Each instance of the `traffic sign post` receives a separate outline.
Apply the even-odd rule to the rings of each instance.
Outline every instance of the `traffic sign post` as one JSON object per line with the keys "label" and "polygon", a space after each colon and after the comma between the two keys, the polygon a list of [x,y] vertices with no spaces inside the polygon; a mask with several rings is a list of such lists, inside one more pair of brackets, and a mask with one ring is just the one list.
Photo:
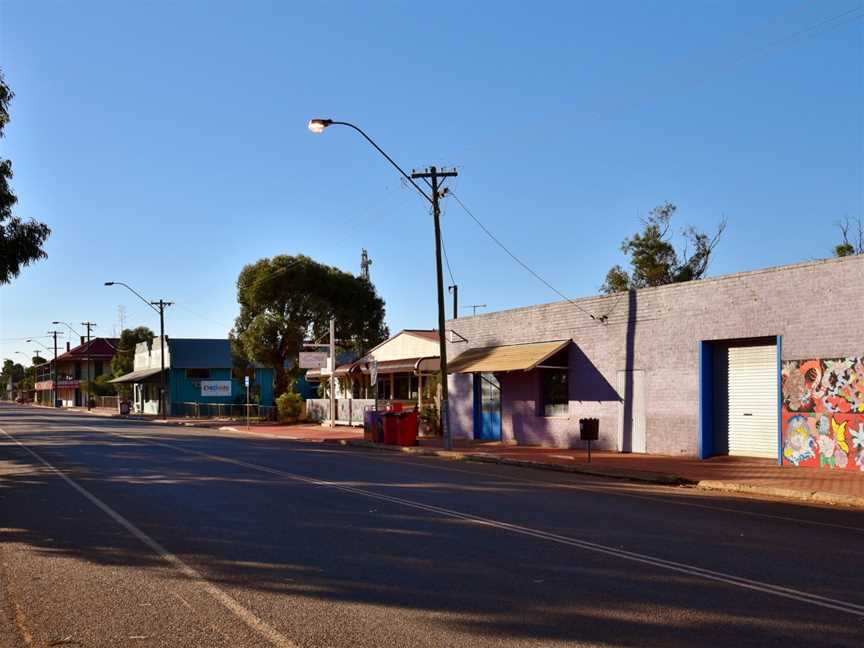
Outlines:
{"label": "traffic sign post", "polygon": [[370,378],[370,383],[374,388],[374,410],[377,411],[378,409],[378,388],[377,384],[378,370],[378,361],[373,357],[369,364]]}
{"label": "traffic sign post", "polygon": [[250,427],[250,378],[247,374],[244,378],[244,382],[246,391],[246,407],[247,429],[251,428]]}

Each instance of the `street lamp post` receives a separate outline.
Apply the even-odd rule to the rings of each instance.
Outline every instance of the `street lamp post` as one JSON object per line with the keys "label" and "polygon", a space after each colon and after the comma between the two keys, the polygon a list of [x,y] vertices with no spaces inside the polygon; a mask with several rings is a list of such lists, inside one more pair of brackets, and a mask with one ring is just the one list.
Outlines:
{"label": "street lamp post", "polygon": [[120,285],[126,288],[159,314],[160,320],[160,368],[161,366],[160,376],[159,414],[166,417],[164,400],[165,390],[165,357],[164,334],[164,311],[167,306],[173,305],[173,302],[165,301],[161,299],[157,301],[149,301],[136,291],[124,282],[115,282],[111,281],[104,284],[106,286]]}
{"label": "street lamp post", "polygon": [[[61,324],[65,326],[80,340],[82,337],[80,333],[71,326],[68,322],[62,321],[53,321],[52,324],[55,325]],[[89,374],[89,359],[85,358],[85,372]],[[83,396],[89,404],[89,399],[88,395],[85,395],[86,389],[81,392]]]}
{"label": "street lamp post", "polygon": [[[63,333],[59,331],[53,330],[48,332],[49,336],[53,336],[53,354],[54,355],[52,371],[52,407],[56,407],[57,385],[57,359],[58,355],[57,346],[57,337],[63,335]],[[36,339],[28,339],[27,342],[35,342],[39,344],[48,351],[51,353],[52,349],[45,345],[40,341]]]}
{"label": "street lamp post", "polygon": [[[458,175],[455,170],[445,171],[432,166],[427,171],[408,174],[379,146],[361,129],[352,123],[327,119],[313,119],[308,122],[308,128],[312,133],[319,134],[326,128],[333,125],[346,126],[356,131],[384,157],[432,206],[434,225],[438,312],[440,366],[441,410],[442,435],[445,449],[452,449],[452,444],[449,423],[447,369],[446,336],[444,326],[445,321],[444,288],[441,253],[440,216],[439,199],[447,191],[440,189],[439,180]],[[423,179],[432,192],[428,193],[418,185],[415,179]]]}

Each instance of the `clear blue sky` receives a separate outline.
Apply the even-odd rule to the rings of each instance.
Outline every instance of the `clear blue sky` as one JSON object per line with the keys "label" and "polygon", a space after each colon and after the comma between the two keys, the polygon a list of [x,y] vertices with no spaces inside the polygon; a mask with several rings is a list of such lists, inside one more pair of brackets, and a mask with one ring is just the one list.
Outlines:
{"label": "clear blue sky", "polygon": [[[0,63],[16,96],[1,155],[13,159],[19,215],[36,217],[53,227],[46,260],[26,269],[10,286],[0,287],[0,357],[34,348],[18,338],[45,332],[53,319],[97,321],[101,335],[117,330],[118,304],[127,307],[127,325],[159,326],[153,313],[120,288],[103,288],[104,280],[125,280],[149,297],[176,300],[167,320],[169,336],[225,337],[237,312],[234,283],[242,265],[270,255],[300,253],[357,273],[361,246],[371,252],[373,280],[386,302],[390,330],[435,326],[433,231],[427,207],[359,136],[345,128],[313,137],[304,124],[314,116],[356,121],[406,168],[435,164],[458,167],[454,191],[505,243],[569,297],[595,294],[610,266],[623,260],[619,242],[639,227],[639,217],[667,199],[679,205],[678,223],[712,229],[724,215],[729,226],[709,272],[714,275],[829,256],[838,236],[835,221],[862,214],[864,59],[861,0],[781,1],[477,2],[62,2],[1,0],[0,5]],[[493,310],[559,299],[500,251],[451,199],[445,202],[444,238],[463,304],[485,303]]]}

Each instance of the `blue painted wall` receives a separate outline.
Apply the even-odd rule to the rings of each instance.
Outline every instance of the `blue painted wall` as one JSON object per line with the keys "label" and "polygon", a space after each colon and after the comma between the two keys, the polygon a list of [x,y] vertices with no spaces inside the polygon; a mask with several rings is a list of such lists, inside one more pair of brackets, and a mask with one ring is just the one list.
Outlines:
{"label": "blue painted wall", "polygon": [[714,408],[714,348],[710,342],[702,341],[699,345],[699,424],[698,455],[700,459],[707,459],[715,453]]}
{"label": "blue painted wall", "polygon": [[[201,379],[193,379],[187,378],[185,368],[170,369],[168,377],[169,381],[168,390],[172,414],[180,414],[179,403],[207,403],[220,404],[245,403],[246,392],[243,380],[233,379],[231,375],[231,369],[210,369],[210,376],[207,380],[231,380],[232,384],[231,396],[202,396],[200,386]],[[268,368],[256,368],[252,387],[258,386],[260,392],[259,405],[273,406],[273,370]]]}

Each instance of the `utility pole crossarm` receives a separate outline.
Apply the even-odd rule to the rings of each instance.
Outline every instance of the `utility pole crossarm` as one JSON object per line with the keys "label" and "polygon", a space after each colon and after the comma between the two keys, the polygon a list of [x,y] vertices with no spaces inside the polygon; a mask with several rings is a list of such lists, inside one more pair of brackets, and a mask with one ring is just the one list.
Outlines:
{"label": "utility pole crossarm", "polygon": [[454,170],[447,171],[438,169],[434,166],[430,166],[425,172],[412,172],[412,177],[427,180],[431,183],[432,195],[432,206],[434,227],[437,294],[440,367],[440,385],[441,393],[440,416],[444,446],[447,450],[452,449],[452,438],[450,433],[449,418],[447,357],[445,325],[444,284],[443,277],[439,198],[442,194],[439,182],[440,178],[454,177],[459,174]]}

